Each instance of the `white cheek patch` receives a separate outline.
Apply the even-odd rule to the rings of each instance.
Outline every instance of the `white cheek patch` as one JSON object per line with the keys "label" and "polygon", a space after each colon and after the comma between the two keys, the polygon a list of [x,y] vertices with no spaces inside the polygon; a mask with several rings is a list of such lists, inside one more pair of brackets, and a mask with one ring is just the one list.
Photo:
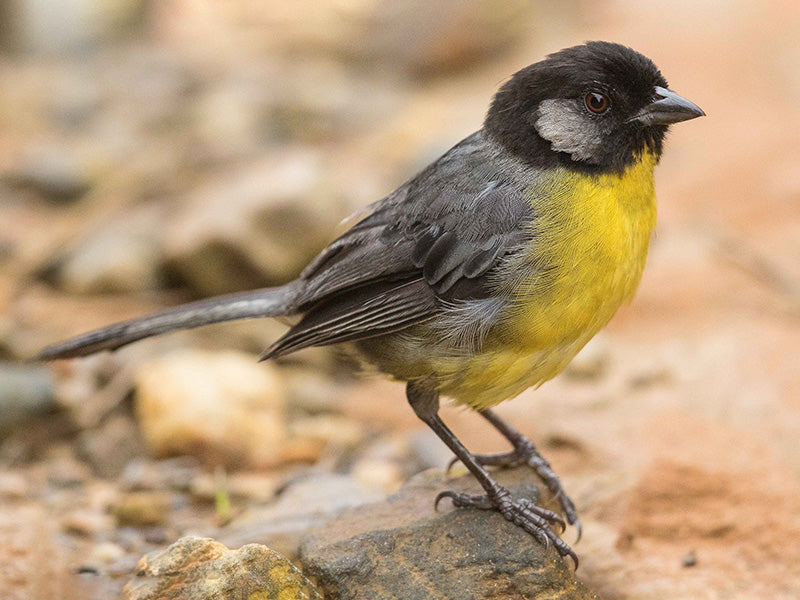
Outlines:
{"label": "white cheek patch", "polygon": [[578,101],[566,99],[549,99],[541,102],[537,112],[537,117],[534,126],[541,137],[550,142],[553,150],[568,153],[573,160],[597,164],[602,153],[602,147],[603,131],[600,123],[589,115]]}

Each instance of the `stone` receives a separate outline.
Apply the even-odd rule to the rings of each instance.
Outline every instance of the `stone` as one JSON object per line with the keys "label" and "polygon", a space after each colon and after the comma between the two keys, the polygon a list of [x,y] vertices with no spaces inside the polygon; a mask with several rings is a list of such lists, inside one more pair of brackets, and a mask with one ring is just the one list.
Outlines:
{"label": "stone", "polygon": [[55,144],[34,147],[22,159],[16,167],[8,176],[11,183],[20,187],[32,190],[51,202],[62,204],[68,204],[80,199],[90,190],[92,183],[86,166],[81,163],[75,153],[67,147]]}
{"label": "stone", "polygon": [[93,547],[88,558],[88,564],[109,565],[125,557],[126,553],[124,549],[118,545],[111,542],[102,542]]}
{"label": "stone", "polygon": [[138,457],[128,462],[121,474],[120,481],[122,488],[128,491],[167,489],[177,491],[188,491],[192,488],[194,480],[200,475],[200,464],[195,458],[185,456],[156,461],[148,460]]}
{"label": "stone", "polygon": [[88,537],[112,530],[114,523],[113,517],[107,513],[96,510],[85,508],[77,508],[66,514],[61,520],[62,529],[68,533]]}
{"label": "stone", "polygon": [[123,600],[211,600],[221,598],[246,598],[250,600],[322,600],[322,596],[311,582],[287,559],[265,546],[251,544],[232,550],[209,538],[183,537],[164,551],[147,554],[138,563],[136,576],[124,587]]}
{"label": "stone", "polygon": [[292,514],[334,514],[346,508],[358,506],[376,501],[383,498],[384,494],[374,486],[366,485],[349,476],[325,473],[306,477],[293,482],[286,487],[280,495],[276,504],[272,509],[274,516],[281,517]]}
{"label": "stone", "polygon": [[[509,600],[534,599],[597,600],[597,596],[576,578],[571,561],[560,557],[552,546],[547,548],[496,512],[476,509],[453,509],[443,500],[437,513],[432,506],[437,493],[444,489],[480,494],[478,483],[469,475],[446,482],[440,471],[427,471],[412,479],[403,489],[383,502],[345,511],[313,532],[302,544],[300,560],[305,571],[316,580],[325,597],[346,600],[376,598],[450,600],[476,600],[486,598]],[[518,495],[537,501],[543,497],[542,504],[551,509],[557,509],[544,485],[531,483],[536,477],[526,466],[496,473],[497,480]]]}
{"label": "stone", "polygon": [[165,233],[165,271],[200,297],[283,283],[297,276],[300,271],[334,236],[336,225],[348,212],[324,179],[320,156],[312,151],[285,151],[231,170],[228,176],[217,176],[203,184],[188,198],[184,211],[168,223]]}
{"label": "stone", "polygon": [[[416,74],[440,74],[464,69],[509,48],[513,43],[531,32],[531,25],[536,17],[535,6],[524,0],[407,0],[401,3],[385,0],[374,3],[375,9],[363,15],[359,24],[365,29],[360,39],[366,40],[359,49],[373,61],[377,60]],[[356,50],[351,43],[350,50]]]}
{"label": "stone", "polygon": [[143,527],[157,525],[165,521],[168,515],[170,507],[170,495],[162,492],[131,492],[122,495],[113,505],[112,510],[118,524],[122,526],[129,525],[139,527]]}
{"label": "stone", "polygon": [[114,478],[121,474],[130,460],[144,451],[144,446],[133,418],[128,414],[113,414],[97,427],[93,429],[82,431],[78,436],[78,453],[93,469],[98,476],[109,479]]}
{"label": "stone", "polygon": [[143,0],[114,0],[102,2],[91,0],[71,0],[55,4],[49,0],[27,0],[23,2],[12,2],[7,16],[10,21],[7,25],[10,47],[32,53],[59,56],[95,49],[104,40],[129,34],[143,22],[147,3]]}
{"label": "stone", "polygon": [[159,267],[161,252],[158,232],[163,219],[157,210],[143,210],[138,212],[125,214],[123,218],[107,223],[91,231],[73,247],[55,258],[53,266],[48,271],[47,276],[61,289],[71,294],[79,295],[140,292],[159,288],[161,283]]}
{"label": "stone", "polygon": [[228,545],[238,545],[254,542],[265,544],[287,556],[297,557],[302,540],[345,509],[375,503],[385,498],[385,493],[373,483],[361,481],[353,476],[327,473],[318,473],[295,479],[284,486],[275,502],[265,507],[251,507],[245,515],[239,516],[233,524],[213,534]]}
{"label": "stone", "polygon": [[354,420],[344,416],[331,414],[321,414],[293,419],[289,427],[293,447],[305,447],[309,453],[307,457],[313,457],[317,460],[326,451],[337,453],[353,449],[363,442],[366,435],[365,427]]}
{"label": "stone", "polygon": [[54,381],[50,371],[47,367],[35,365],[25,365],[11,364],[0,362],[0,440],[29,419],[44,414],[52,409],[54,405]]}
{"label": "stone", "polygon": [[140,367],[135,376],[135,407],[143,437],[148,448],[157,457],[193,455],[209,466],[223,465],[232,468],[249,466],[265,468],[277,465],[282,461],[282,447],[287,434],[284,418],[285,408],[284,390],[276,367],[268,364],[259,364],[256,356],[231,351],[213,352],[182,350],[154,360]]}
{"label": "stone", "polygon": [[20,473],[9,470],[0,471],[0,500],[7,501],[15,501],[24,499],[30,492],[31,487],[27,479]]}

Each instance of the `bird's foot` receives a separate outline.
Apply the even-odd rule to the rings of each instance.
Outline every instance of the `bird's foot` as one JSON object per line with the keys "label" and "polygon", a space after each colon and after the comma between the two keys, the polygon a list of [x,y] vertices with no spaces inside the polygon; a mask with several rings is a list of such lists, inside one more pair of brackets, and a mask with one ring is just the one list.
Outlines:
{"label": "bird's foot", "polygon": [[438,494],[435,503],[435,507],[445,497],[450,498],[454,506],[461,508],[469,507],[487,510],[497,510],[508,520],[532,535],[536,540],[547,548],[552,544],[562,558],[568,556],[573,560],[576,570],[578,565],[578,558],[574,551],[553,531],[552,526],[557,525],[564,531],[566,524],[562,518],[556,513],[538,506],[528,499],[515,497],[506,489],[498,486],[496,490],[486,495],[473,495],[450,491],[444,491]]}
{"label": "bird's foot", "polygon": [[[521,435],[517,438],[512,440],[514,444],[514,450],[505,453],[493,454],[474,454],[473,457],[480,466],[496,466],[504,468],[511,468],[522,465],[527,465],[535,471],[558,501],[568,523],[575,526],[577,530],[577,540],[581,539],[582,528],[574,503],[565,492],[560,481],[547,460],[543,458],[531,441]],[[459,459],[455,457],[447,467],[448,472]]]}

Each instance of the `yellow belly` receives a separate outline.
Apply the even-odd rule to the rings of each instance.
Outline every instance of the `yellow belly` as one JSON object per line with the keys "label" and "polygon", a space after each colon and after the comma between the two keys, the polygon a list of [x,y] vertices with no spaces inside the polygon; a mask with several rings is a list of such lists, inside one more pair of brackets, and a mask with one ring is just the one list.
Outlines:
{"label": "yellow belly", "polygon": [[584,176],[564,171],[555,178],[548,190],[534,190],[535,221],[531,231],[534,241],[527,255],[516,257],[503,285],[514,298],[513,306],[486,341],[482,352],[474,356],[437,359],[434,370],[438,372],[439,391],[459,402],[477,408],[486,408],[552,378],[562,371],[579,350],[610,320],[620,306],[631,299],[640,281],[656,216],[653,170],[655,158],[648,154],[621,175]]}

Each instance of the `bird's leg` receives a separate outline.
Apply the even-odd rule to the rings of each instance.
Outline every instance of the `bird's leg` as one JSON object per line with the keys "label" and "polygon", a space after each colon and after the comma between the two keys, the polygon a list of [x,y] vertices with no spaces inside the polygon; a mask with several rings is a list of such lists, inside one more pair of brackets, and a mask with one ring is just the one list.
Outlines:
{"label": "bird's leg", "polygon": [[[482,466],[492,466],[513,467],[523,464],[530,466],[544,482],[558,500],[569,524],[576,526],[580,540],[582,529],[574,503],[565,492],[558,477],[552,469],[548,461],[541,456],[533,442],[489,409],[477,411],[498,430],[512,445],[514,449],[510,452],[497,454],[472,454],[474,460]],[[461,458],[457,457],[450,464],[448,468]]]}
{"label": "bird's leg", "polygon": [[473,495],[450,491],[441,492],[436,499],[436,505],[444,497],[450,498],[456,507],[470,507],[495,510],[499,511],[505,518],[532,535],[541,543],[546,546],[552,543],[560,555],[572,558],[577,569],[578,558],[572,549],[552,530],[551,525],[558,524],[563,530],[565,524],[562,518],[552,511],[540,507],[525,498],[516,498],[506,489],[493,480],[489,474],[443,422],[438,414],[439,406],[439,397],[437,392],[429,390],[417,384],[408,383],[406,392],[409,403],[419,418],[429,426],[436,434],[455,454],[479,482],[485,491],[485,495]]}

